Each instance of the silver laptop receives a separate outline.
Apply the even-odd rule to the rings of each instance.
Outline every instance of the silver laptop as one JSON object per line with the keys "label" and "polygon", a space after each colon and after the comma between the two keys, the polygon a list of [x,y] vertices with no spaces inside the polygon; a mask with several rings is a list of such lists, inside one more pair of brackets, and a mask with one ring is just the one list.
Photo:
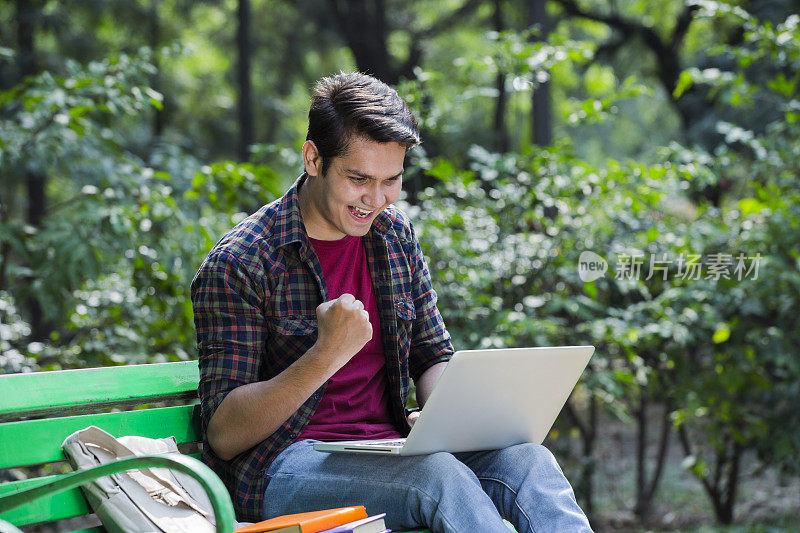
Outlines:
{"label": "silver laptop", "polygon": [[594,352],[594,346],[529,348],[458,351],[451,358],[408,437],[404,439],[342,441],[313,443],[314,450],[330,452],[412,455],[428,454],[441,451],[455,452],[499,449],[526,442],[542,443]]}

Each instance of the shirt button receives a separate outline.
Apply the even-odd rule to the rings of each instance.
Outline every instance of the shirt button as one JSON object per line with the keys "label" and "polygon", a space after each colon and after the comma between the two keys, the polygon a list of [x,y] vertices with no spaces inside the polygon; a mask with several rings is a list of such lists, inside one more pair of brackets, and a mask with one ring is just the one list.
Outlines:
{"label": "shirt button", "polygon": [[291,439],[293,439],[297,438],[297,434],[296,433],[292,433],[290,436]]}
{"label": "shirt button", "polygon": [[320,395],[318,394],[314,394],[313,398],[317,400],[320,399]]}

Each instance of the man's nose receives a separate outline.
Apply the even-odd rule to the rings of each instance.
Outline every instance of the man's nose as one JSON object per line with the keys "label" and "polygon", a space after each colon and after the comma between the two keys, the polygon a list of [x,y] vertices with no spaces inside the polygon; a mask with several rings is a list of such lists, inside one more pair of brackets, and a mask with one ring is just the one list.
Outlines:
{"label": "man's nose", "polygon": [[374,182],[366,190],[362,197],[362,201],[366,207],[377,208],[385,203],[385,196],[380,183]]}

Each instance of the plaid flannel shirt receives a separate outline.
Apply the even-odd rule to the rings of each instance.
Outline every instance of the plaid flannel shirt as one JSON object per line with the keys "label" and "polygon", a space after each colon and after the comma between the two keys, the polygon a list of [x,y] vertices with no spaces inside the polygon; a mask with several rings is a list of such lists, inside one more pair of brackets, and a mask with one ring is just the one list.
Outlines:
{"label": "plaid flannel shirt", "polygon": [[[317,334],[316,306],[329,299],[320,263],[308,240],[298,205],[297,189],[304,179],[303,174],[283,197],[263,207],[240,223],[215,245],[193,280],[191,293],[199,351],[201,416],[204,439],[203,459],[220,477],[229,489],[239,520],[261,521],[266,470],[273,459],[299,435],[311,418],[325,389],[324,385],[267,439],[227,462],[213,454],[205,436],[209,420],[228,393],[241,385],[273,378],[293,363],[315,343]],[[429,271],[410,221],[400,210],[390,207],[378,215],[363,242],[379,308],[391,401],[390,410],[396,426],[404,435],[410,430],[405,416],[405,405],[410,385],[409,378],[417,379],[433,364],[449,360],[453,347],[438,309]]]}

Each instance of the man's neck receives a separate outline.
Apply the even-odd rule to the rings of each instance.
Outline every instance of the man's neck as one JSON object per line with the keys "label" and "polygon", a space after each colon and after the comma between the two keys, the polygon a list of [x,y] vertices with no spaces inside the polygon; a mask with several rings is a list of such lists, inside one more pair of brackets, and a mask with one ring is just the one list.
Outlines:
{"label": "man's neck", "polygon": [[332,241],[341,239],[345,235],[330,235],[323,231],[319,231],[317,228],[324,225],[324,219],[316,209],[315,194],[316,194],[315,181],[318,177],[307,176],[298,187],[298,204],[300,211],[302,221],[307,235],[312,239]]}

